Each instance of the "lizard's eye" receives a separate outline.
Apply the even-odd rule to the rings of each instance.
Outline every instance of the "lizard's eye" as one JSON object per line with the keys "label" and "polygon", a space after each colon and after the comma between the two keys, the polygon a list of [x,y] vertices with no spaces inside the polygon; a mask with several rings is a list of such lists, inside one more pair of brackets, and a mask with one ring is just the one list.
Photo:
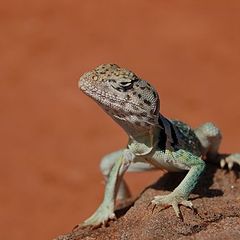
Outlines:
{"label": "lizard's eye", "polygon": [[126,91],[132,88],[133,84],[133,82],[131,81],[127,82],[120,82],[120,87],[124,90],[122,91]]}
{"label": "lizard's eye", "polygon": [[128,86],[132,85],[132,84],[131,80],[130,82],[120,82],[120,85],[127,87]]}
{"label": "lizard's eye", "polygon": [[124,92],[132,88],[135,81],[135,80],[122,81],[118,81],[111,79],[108,81],[110,82],[112,87],[118,91],[123,92]]}

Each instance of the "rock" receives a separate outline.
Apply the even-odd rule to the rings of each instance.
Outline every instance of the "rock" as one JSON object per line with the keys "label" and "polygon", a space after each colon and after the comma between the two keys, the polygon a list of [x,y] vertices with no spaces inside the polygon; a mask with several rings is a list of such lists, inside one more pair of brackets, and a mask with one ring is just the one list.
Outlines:
{"label": "rock", "polygon": [[116,213],[121,215],[116,222],[110,222],[108,227],[102,227],[94,230],[89,228],[82,229],[58,237],[54,240],[78,240],[82,239],[87,240],[102,240],[111,239],[130,240],[139,239],[150,240],[159,239],[164,240],[175,239],[186,240],[191,239],[210,240],[217,239],[240,239],[240,179],[237,177],[239,170],[229,172],[225,170],[219,169],[212,165],[208,165],[207,169],[201,179],[200,183],[190,197],[195,207],[195,211],[181,206],[181,211],[183,216],[183,220],[177,218],[172,208],[163,209],[160,205],[153,210],[153,206],[148,206],[154,195],[159,195],[166,194],[174,189],[179,183],[185,174],[175,173],[167,173],[154,184],[143,191],[141,195],[124,215],[124,208]]}

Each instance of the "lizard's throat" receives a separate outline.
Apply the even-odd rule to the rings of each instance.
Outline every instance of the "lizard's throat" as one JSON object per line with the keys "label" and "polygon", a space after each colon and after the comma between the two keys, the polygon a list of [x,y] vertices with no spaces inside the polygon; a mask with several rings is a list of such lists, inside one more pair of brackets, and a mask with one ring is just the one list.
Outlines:
{"label": "lizard's throat", "polygon": [[98,105],[126,131],[128,135],[135,135],[141,132],[148,132],[150,128],[158,124],[158,115],[151,116],[152,114],[145,112],[147,111],[137,104],[130,104],[126,99],[117,97],[110,94],[106,97],[106,93],[102,91],[100,95],[98,91],[90,90],[83,85],[82,84],[81,88],[85,94],[91,97]]}
{"label": "lizard's throat", "polygon": [[130,138],[134,139],[143,138],[141,137],[148,135],[150,131],[151,132],[155,125],[155,124],[147,122],[145,122],[142,118],[141,120],[135,116],[131,115],[126,116],[122,115],[121,116],[117,115],[113,115],[108,113],[114,121],[120,125],[124,130]]}

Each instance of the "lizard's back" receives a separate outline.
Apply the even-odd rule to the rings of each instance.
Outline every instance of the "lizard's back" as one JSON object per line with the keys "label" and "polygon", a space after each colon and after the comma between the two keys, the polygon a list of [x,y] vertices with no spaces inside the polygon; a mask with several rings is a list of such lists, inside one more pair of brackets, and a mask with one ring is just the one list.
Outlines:
{"label": "lizard's back", "polygon": [[[171,147],[173,151],[175,151],[181,149],[188,151],[192,153],[197,156],[201,156],[202,150],[202,146],[199,140],[194,131],[190,126],[183,122],[176,120],[169,120],[160,115],[159,119],[159,123],[160,127],[165,127],[164,131],[160,132],[160,138],[159,140],[161,144],[164,144],[159,148],[164,148]],[[165,136],[162,134],[166,132]]]}

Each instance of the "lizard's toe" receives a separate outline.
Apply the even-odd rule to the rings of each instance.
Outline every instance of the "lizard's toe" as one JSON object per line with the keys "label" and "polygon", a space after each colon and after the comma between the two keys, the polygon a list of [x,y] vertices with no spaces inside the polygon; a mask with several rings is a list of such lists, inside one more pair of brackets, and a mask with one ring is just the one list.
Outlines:
{"label": "lizard's toe", "polygon": [[177,217],[182,218],[181,211],[180,213],[179,205],[183,205],[192,209],[193,209],[193,205],[192,202],[187,200],[182,197],[180,197],[172,193],[169,193],[171,194],[161,196],[159,195],[154,197],[154,199],[150,202],[155,205],[172,206],[174,210]]}
{"label": "lizard's toe", "polygon": [[74,231],[79,230],[77,229],[88,227],[88,226],[93,228],[97,228],[103,225],[104,226],[106,226],[109,221],[112,220],[116,220],[116,218],[115,213],[111,211],[107,208],[100,206],[100,207],[92,216],[87,219],[82,223],[77,225],[73,230]]}
{"label": "lizard's toe", "polygon": [[227,164],[229,170],[231,170],[235,163],[236,164],[239,166],[240,166],[240,154],[238,153],[234,153],[236,154],[232,154],[227,157],[223,159],[221,159],[220,164],[221,168],[222,168]]}
{"label": "lizard's toe", "polygon": [[182,205],[188,207],[192,209],[193,209],[193,203],[191,201],[187,200],[181,200],[183,201],[179,203]]}

